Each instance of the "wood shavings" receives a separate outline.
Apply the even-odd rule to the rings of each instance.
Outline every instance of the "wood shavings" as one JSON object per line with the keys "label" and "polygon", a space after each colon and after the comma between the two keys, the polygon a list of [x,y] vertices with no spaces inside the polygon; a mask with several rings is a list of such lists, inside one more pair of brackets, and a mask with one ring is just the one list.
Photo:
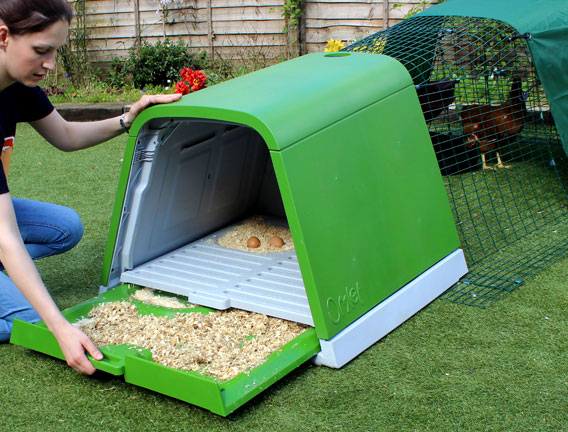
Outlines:
{"label": "wood shavings", "polygon": [[131,297],[132,299],[140,301],[148,304],[170,308],[175,309],[182,309],[194,307],[196,305],[190,304],[185,304],[181,302],[181,301],[174,297],[164,296],[155,294],[153,289],[148,288],[144,288],[136,291]]}
{"label": "wood shavings", "polygon": [[128,344],[151,350],[153,361],[162,365],[177,369],[198,371],[202,373],[212,375],[222,380],[230,379],[263,363],[266,357],[302,333],[308,327],[301,324],[267,316],[262,314],[233,309],[205,314],[195,312],[177,313],[171,318],[139,314],[135,305],[125,301],[102,303],[91,309],[88,319],[83,319],[75,323],[97,346]]}
{"label": "wood shavings", "polygon": [[71,324],[74,325],[76,327],[81,328],[91,325],[94,321],[93,319],[89,318],[81,318],[81,319]]}
{"label": "wood shavings", "polygon": [[[224,235],[218,239],[218,244],[223,247],[255,253],[271,253],[289,250],[294,248],[292,237],[289,228],[267,224],[262,216],[254,216],[244,220],[241,224],[236,226]],[[247,247],[247,241],[252,237],[257,237],[260,241],[260,246],[256,248],[251,248]],[[270,240],[274,237],[280,237],[284,242],[283,246],[279,247],[270,244]]]}

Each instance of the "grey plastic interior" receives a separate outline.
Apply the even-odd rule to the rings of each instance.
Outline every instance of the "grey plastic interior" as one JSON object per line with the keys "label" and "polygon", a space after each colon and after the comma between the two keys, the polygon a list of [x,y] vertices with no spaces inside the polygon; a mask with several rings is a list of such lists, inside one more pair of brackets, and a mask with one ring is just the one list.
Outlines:
{"label": "grey plastic interior", "polygon": [[266,215],[281,224],[286,224],[285,213],[269,153],[262,137],[250,127],[223,122],[194,119],[156,119],[146,124],[139,134],[127,186],[111,269],[109,288],[121,282],[131,283],[187,296],[189,301],[218,309],[234,307],[313,325],[299,266],[294,250],[263,255],[223,248],[214,241],[233,224],[252,214]]}

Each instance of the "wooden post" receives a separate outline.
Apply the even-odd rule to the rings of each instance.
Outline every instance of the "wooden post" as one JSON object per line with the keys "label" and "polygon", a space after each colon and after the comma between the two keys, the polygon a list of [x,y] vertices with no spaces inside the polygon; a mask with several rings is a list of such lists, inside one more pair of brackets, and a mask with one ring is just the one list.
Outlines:
{"label": "wooden post", "polygon": [[289,17],[285,16],[284,17],[284,24],[286,32],[285,31],[286,45],[286,59],[290,59],[291,57],[291,37],[290,32]]}
{"label": "wooden post", "polygon": [[135,30],[135,46],[140,46],[141,42],[141,38],[140,19],[140,9],[139,0],[134,0],[134,8]]}
{"label": "wooden post", "polygon": [[212,60],[214,56],[214,34],[213,29],[212,6],[212,0],[207,0],[207,31],[208,35],[209,55]]}
{"label": "wooden post", "polygon": [[166,18],[167,20],[166,11],[166,7],[163,3],[162,5],[162,19],[163,17],[162,25],[163,35],[164,41],[165,41],[167,37],[166,28]]}
{"label": "wooden post", "polygon": [[390,11],[389,4],[389,0],[383,0],[383,30],[387,29],[389,26],[389,21]]}
{"label": "wooden post", "polygon": [[306,4],[307,0],[303,0],[301,3],[301,15],[299,18],[299,29],[298,33],[299,39],[299,51],[298,55],[302,55],[307,54],[306,37],[306,17],[307,19],[306,13],[307,9]]}

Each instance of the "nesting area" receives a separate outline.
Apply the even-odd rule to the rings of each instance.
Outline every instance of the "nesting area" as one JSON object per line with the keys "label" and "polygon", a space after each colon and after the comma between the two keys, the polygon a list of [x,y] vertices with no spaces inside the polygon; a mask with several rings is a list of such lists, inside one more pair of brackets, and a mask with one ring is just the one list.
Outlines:
{"label": "nesting area", "polygon": [[[308,326],[293,322],[266,316],[266,315],[233,309],[208,313],[194,312],[175,313],[172,317],[140,314],[135,304],[129,301],[100,303],[90,311],[87,317],[74,324],[85,332],[97,346],[129,344],[150,350],[153,361],[164,366],[176,369],[197,371],[203,374],[211,375],[220,380],[227,380],[262,364],[268,356],[301,334]],[[144,293],[142,298],[147,297],[148,293]]]}
{"label": "nesting area", "polygon": [[[256,215],[246,219],[240,224],[235,226],[221,237],[217,240],[219,245],[227,248],[256,253],[271,253],[284,251],[293,249],[294,245],[289,228],[268,223],[263,216]],[[256,237],[259,241],[259,245],[255,247],[248,247],[247,244],[252,237]],[[274,245],[271,241],[274,237],[278,237],[283,240],[283,245],[279,247]]]}

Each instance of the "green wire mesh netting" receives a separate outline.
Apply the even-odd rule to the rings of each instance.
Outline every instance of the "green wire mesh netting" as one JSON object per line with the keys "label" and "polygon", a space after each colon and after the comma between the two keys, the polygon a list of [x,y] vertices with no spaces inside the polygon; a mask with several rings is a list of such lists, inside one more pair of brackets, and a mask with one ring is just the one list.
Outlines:
{"label": "green wire mesh netting", "polygon": [[463,279],[444,294],[443,298],[453,302],[485,307],[520,285],[526,280],[559,259],[568,255],[568,198],[565,187],[568,176],[568,163],[526,43],[529,34],[522,35],[505,23],[485,18],[415,16],[347,47],[342,51],[369,52],[391,56],[401,62],[408,70],[413,79],[429,130],[470,272]]}

